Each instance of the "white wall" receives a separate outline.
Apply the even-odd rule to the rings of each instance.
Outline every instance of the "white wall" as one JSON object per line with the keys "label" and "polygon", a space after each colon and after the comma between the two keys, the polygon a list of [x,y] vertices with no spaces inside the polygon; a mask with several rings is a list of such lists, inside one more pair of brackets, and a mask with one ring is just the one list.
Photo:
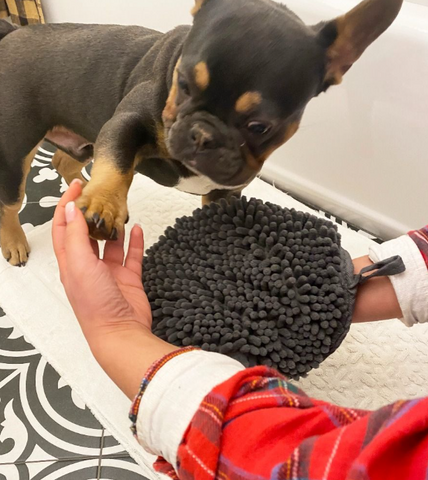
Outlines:
{"label": "white wall", "polygon": [[193,0],[42,0],[47,22],[102,23],[132,25],[136,24],[162,31],[167,31],[181,24],[190,24],[192,19],[190,12],[194,4]]}
{"label": "white wall", "polygon": [[428,0],[407,0],[413,3],[423,5],[428,6]]}
{"label": "white wall", "polygon": [[[428,26],[428,8],[414,3],[428,3],[428,0],[412,0],[407,2],[396,23],[365,55],[347,75],[343,85],[331,89],[328,93],[313,101],[308,109],[300,132],[268,161],[264,170],[265,175],[296,194],[386,238],[419,227],[428,222]],[[47,21],[64,22],[139,24],[166,32],[177,25],[191,22],[190,12],[194,0],[43,0]],[[356,4],[359,0],[283,0],[310,24],[339,15]]]}
{"label": "white wall", "polygon": [[[294,193],[385,238],[393,236],[428,223],[428,91],[428,7],[406,3],[393,27],[372,46],[346,76],[342,85],[333,88],[310,104],[303,121],[301,131],[268,161],[265,167],[265,174]],[[358,0],[290,0],[286,3],[308,22],[314,24],[322,19],[339,15],[356,4]]]}

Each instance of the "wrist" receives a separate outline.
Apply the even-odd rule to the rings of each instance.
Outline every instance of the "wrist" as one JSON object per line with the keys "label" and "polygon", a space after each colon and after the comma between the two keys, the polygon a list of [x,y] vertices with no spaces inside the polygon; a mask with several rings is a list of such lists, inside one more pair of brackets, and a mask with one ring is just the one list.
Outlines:
{"label": "wrist", "polygon": [[109,357],[107,348],[116,344],[120,345],[125,344],[130,342],[132,338],[137,338],[144,342],[149,339],[153,335],[149,328],[136,321],[126,321],[122,322],[117,322],[117,324],[111,324],[105,325],[92,331],[83,331],[93,355],[100,364],[105,361]]}
{"label": "wrist", "polygon": [[147,334],[151,334],[151,317],[147,320],[144,318],[138,318],[130,308],[129,312],[119,312],[113,316],[104,316],[100,317],[98,312],[96,316],[86,314],[82,316],[78,314],[82,312],[75,312],[77,318],[83,333],[95,357],[100,350],[100,344],[102,344],[110,337],[127,337],[133,334],[139,335],[147,331]]}
{"label": "wrist", "polygon": [[375,262],[383,260],[394,255],[399,255],[402,259],[406,269],[402,274],[390,277],[394,292],[402,313],[399,317],[405,325],[410,326],[420,323],[428,323],[428,310],[427,306],[428,290],[428,275],[427,266],[418,244],[409,235],[404,235],[395,239],[386,242],[380,245],[375,244],[370,247],[369,253],[371,260]]}
{"label": "wrist", "polygon": [[104,333],[90,343],[90,347],[94,357],[107,374],[125,394],[132,400],[138,393],[141,382],[150,366],[162,357],[179,349],[179,348],[165,342],[154,335],[148,328],[141,325],[128,326],[128,328],[114,329]]}
{"label": "wrist", "polygon": [[[402,314],[400,308],[393,286],[389,277],[378,277],[371,280],[358,288],[355,306],[352,319],[353,323],[370,322],[395,318],[399,318]],[[356,275],[364,268],[373,264],[369,257],[367,256],[353,260]]]}

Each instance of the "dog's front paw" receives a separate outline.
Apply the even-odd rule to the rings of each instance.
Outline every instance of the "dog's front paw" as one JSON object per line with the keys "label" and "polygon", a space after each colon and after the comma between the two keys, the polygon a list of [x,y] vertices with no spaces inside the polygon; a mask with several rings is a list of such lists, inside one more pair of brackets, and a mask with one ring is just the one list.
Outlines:
{"label": "dog's front paw", "polygon": [[21,227],[14,229],[2,233],[0,237],[0,244],[2,253],[4,257],[11,265],[20,267],[25,266],[28,260],[30,249],[26,236]]}
{"label": "dog's front paw", "polygon": [[89,229],[90,236],[97,240],[117,240],[118,236],[124,229],[124,225],[128,219],[128,211],[127,207],[126,196],[120,194],[107,188],[99,186],[92,188],[90,182],[85,188],[81,197],[77,200],[76,205],[84,213]]}

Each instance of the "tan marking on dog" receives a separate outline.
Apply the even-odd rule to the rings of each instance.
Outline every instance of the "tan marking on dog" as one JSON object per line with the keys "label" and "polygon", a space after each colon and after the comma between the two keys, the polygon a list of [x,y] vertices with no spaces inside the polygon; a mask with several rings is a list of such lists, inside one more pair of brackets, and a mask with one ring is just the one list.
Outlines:
{"label": "tan marking on dog", "polygon": [[211,203],[211,199],[210,199],[209,195],[205,195],[203,196],[202,197],[202,206],[206,206],[210,204]]}
{"label": "tan marking on dog", "polygon": [[83,182],[84,186],[87,182],[82,174],[82,169],[91,162],[89,160],[84,163],[80,162],[76,160],[65,152],[59,149],[55,153],[52,159],[52,165],[65,180],[69,186],[74,179],[79,179]]}
{"label": "tan marking on dog", "polygon": [[202,196],[202,206],[210,205],[212,203],[220,203],[221,200],[224,199],[228,202],[235,196],[240,194],[242,190],[240,189],[241,190],[225,191],[220,192],[218,191],[213,191],[207,194]]}
{"label": "tan marking on dog", "polygon": [[289,124],[286,130],[283,141],[278,147],[282,145],[292,138],[297,132],[300,126],[300,120],[298,121],[296,121]]}
{"label": "tan marking on dog", "polygon": [[274,145],[263,154],[259,159],[260,162],[264,163],[272,154],[274,152],[292,138],[298,130],[300,125],[300,121],[297,121],[293,122],[288,125],[285,133],[282,140]]}
{"label": "tan marking on dog", "polygon": [[205,1],[206,0],[195,0],[195,5],[191,11],[191,14],[194,16],[198,13],[202,6]]}
{"label": "tan marking on dog", "polygon": [[237,101],[235,105],[235,110],[239,113],[249,113],[254,109],[261,104],[262,100],[262,95],[258,92],[247,92],[241,96]]}
{"label": "tan marking on dog", "polygon": [[166,143],[166,135],[165,130],[162,124],[158,123],[157,126],[156,132],[157,138],[157,146],[158,154],[159,154],[161,158],[169,158],[170,156]]}
{"label": "tan marking on dog", "polygon": [[195,82],[198,88],[203,91],[206,90],[210,82],[210,75],[208,67],[206,63],[202,61],[201,61],[194,67]]}
{"label": "tan marking on dog", "polygon": [[[349,63],[349,66],[344,66],[344,58],[350,58],[355,57],[352,47],[352,40],[350,37],[351,33],[345,16],[340,17],[335,20],[338,33],[336,39],[329,49],[327,55],[329,60],[324,80],[332,85],[337,85],[341,84],[343,80],[343,76],[353,63],[353,61]],[[355,58],[355,61],[359,58]]]}
{"label": "tan marking on dog", "polygon": [[20,224],[20,223],[18,214],[22,204],[17,204],[12,206],[3,207],[0,218],[0,244],[3,256],[11,265],[16,266],[24,265],[28,260],[28,256],[30,252],[30,248],[24,232]]}
{"label": "tan marking on dog", "polygon": [[333,84],[340,84],[343,76],[350,68],[362,55],[367,48],[371,44],[388,29],[399,13],[403,4],[403,0],[366,0],[361,2],[343,16],[339,17],[334,21],[336,25],[338,35],[334,42],[330,47],[328,51],[329,62],[327,68],[325,80]]}
{"label": "tan marking on dog", "polygon": [[40,145],[39,143],[25,158],[23,164],[23,175],[19,193],[19,200],[13,205],[4,205],[1,207],[0,220],[0,244],[3,256],[11,265],[16,266],[24,265],[28,260],[28,256],[30,252],[30,248],[24,232],[20,224],[19,218],[19,214],[25,195],[26,179],[31,168],[31,164]]}
{"label": "tan marking on dog", "polygon": [[168,128],[172,126],[175,121],[177,117],[177,107],[178,85],[178,69],[181,62],[181,57],[180,57],[174,69],[172,85],[169,94],[166,104],[162,114],[162,118],[164,125]]}
{"label": "tan marking on dog", "polygon": [[263,161],[262,158],[258,158],[254,156],[248,148],[249,147],[245,147],[245,151],[244,155],[246,162],[247,165],[252,173],[258,173],[261,169],[263,165]]}
{"label": "tan marking on dog", "polygon": [[[127,195],[133,179],[135,169],[131,168],[129,172],[123,173],[118,170],[114,163],[114,160],[106,154],[102,154],[95,160],[91,175],[91,180],[84,189],[81,197],[77,200],[76,205],[81,209],[86,207],[85,218],[89,220],[97,213],[104,220],[106,232],[110,235],[114,228],[119,232],[122,232],[128,215],[127,200]],[[90,233],[92,237],[98,240],[106,240],[105,235],[94,228],[90,229]]]}
{"label": "tan marking on dog", "polygon": [[[245,175],[247,175],[247,179],[252,177],[253,178],[259,173],[263,166],[265,161],[267,160],[272,153],[293,137],[296,132],[297,132],[300,125],[300,121],[296,121],[291,123],[287,126],[284,134],[281,140],[270,147],[257,157],[253,155],[250,149],[245,144],[242,148],[242,153],[245,160],[247,169]],[[245,177],[240,179],[243,181],[246,181]]]}
{"label": "tan marking on dog", "polygon": [[213,199],[210,194],[206,194],[208,195],[203,195],[201,198],[202,207],[210,205],[212,203],[221,203],[219,202],[223,199],[229,200],[228,199],[227,195],[221,196],[215,196],[217,197]]}
{"label": "tan marking on dog", "polygon": [[134,164],[134,168],[139,164],[145,160],[151,158],[157,158],[166,159],[170,158],[170,155],[166,145],[166,138],[165,129],[161,123],[156,124],[156,145],[152,144],[146,144],[141,147],[138,151],[135,158]]}

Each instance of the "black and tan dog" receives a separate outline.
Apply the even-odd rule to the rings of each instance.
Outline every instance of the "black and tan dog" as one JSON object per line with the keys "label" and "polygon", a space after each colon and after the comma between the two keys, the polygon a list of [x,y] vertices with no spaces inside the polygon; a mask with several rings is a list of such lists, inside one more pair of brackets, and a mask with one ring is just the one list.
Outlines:
{"label": "black and tan dog", "polygon": [[0,239],[3,256],[14,265],[25,265],[30,250],[17,216],[24,196],[26,178],[35,151],[42,140],[46,139],[60,148],[54,158],[54,165],[67,182],[80,175],[81,168],[94,156],[95,161],[91,179],[79,201],[79,207],[84,211],[93,237],[101,239],[116,238],[127,219],[127,195],[135,170],[164,185],[203,196],[207,202],[239,192],[254,179],[269,155],[296,133],[307,103],[329,87],[340,83],[344,74],[372,42],[388,28],[398,14],[403,0],[366,0],[347,14],[332,21],[309,27],[287,8],[270,0],[195,0],[193,27],[180,27],[166,34],[138,27],[74,25],[70,24],[33,26],[16,30],[4,21],[0,22],[0,202],[1,214]]}

